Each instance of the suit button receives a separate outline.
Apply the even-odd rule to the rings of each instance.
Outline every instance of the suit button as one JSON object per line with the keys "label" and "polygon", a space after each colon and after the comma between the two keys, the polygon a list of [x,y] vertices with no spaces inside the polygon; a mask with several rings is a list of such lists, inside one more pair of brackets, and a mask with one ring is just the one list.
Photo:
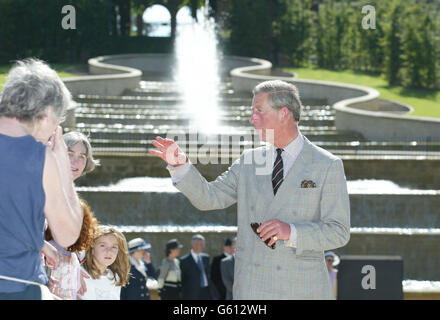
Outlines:
{"label": "suit button", "polygon": [[144,286],[141,286],[141,289],[144,289]]}
{"label": "suit button", "polygon": [[144,297],[144,294],[141,294],[141,297]]}

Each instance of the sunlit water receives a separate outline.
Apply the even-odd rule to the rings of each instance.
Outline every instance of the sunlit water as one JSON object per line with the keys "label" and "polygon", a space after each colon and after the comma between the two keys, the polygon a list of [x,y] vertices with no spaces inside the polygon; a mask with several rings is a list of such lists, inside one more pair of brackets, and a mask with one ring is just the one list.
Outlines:
{"label": "sunlit water", "polygon": [[177,29],[175,47],[175,51],[177,62],[175,73],[175,80],[182,95],[184,102],[181,107],[192,115],[192,120],[189,125],[205,133],[213,133],[219,130],[218,117],[219,119],[219,111],[218,100],[221,81],[219,74],[219,63],[214,20],[207,17],[205,7],[198,11],[198,23],[194,20],[189,23],[181,23],[177,25]]}
{"label": "sunlit water", "polygon": [[[91,191],[114,191],[151,192],[178,192],[178,190],[174,187],[170,178],[142,177],[136,177],[132,178],[126,178],[119,181],[117,183],[106,186],[90,187],[79,187],[78,190]],[[384,180],[353,180],[351,181],[347,181],[347,186],[349,194],[430,194],[440,195],[440,190],[425,190],[404,188],[390,181]]]}

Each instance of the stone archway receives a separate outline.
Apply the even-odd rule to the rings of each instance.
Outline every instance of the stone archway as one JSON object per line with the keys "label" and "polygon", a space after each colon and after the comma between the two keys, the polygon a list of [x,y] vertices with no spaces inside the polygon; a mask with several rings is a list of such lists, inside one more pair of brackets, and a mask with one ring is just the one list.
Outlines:
{"label": "stone archway", "polygon": [[[144,1],[140,0],[138,5],[144,7],[142,12],[148,8],[154,5],[161,5],[168,9],[171,17],[171,37],[174,38],[176,34],[177,24],[177,14],[180,9],[184,6],[185,0],[148,0]],[[187,5],[191,8],[192,16],[196,19],[196,13],[197,9],[201,7],[204,1],[196,0],[190,0]]]}
{"label": "stone archway", "polygon": [[171,14],[169,10],[165,6],[157,4],[147,7],[141,14],[140,10],[137,15],[136,19],[138,26],[138,31],[141,27],[144,31],[144,24],[147,23],[150,27],[146,34],[146,35],[151,36],[158,37],[170,37],[172,33],[170,21],[171,21]]}

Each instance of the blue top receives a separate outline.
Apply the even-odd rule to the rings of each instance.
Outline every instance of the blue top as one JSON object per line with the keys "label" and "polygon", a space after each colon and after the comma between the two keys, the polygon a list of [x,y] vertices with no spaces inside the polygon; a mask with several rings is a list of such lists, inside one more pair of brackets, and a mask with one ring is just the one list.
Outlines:
{"label": "blue top", "polygon": [[[46,284],[48,280],[41,262],[40,253],[44,243],[44,215],[45,193],[43,187],[43,172],[46,148],[42,143],[36,141],[33,136],[12,137],[0,134],[0,275]],[[17,292],[22,291],[26,288],[26,284],[0,279],[0,292]]]}

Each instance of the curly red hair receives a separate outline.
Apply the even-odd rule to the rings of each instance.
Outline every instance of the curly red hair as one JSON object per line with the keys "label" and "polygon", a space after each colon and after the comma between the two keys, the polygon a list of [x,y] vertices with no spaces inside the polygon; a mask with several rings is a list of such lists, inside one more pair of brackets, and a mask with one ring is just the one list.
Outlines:
{"label": "curly red hair", "polygon": [[[83,210],[83,221],[79,237],[75,243],[71,246],[67,248],[67,251],[74,252],[85,251],[89,249],[92,244],[97,233],[98,227],[98,222],[86,201],[80,198],[80,203]],[[45,233],[45,240],[48,241],[54,240],[52,235],[49,226]]]}

